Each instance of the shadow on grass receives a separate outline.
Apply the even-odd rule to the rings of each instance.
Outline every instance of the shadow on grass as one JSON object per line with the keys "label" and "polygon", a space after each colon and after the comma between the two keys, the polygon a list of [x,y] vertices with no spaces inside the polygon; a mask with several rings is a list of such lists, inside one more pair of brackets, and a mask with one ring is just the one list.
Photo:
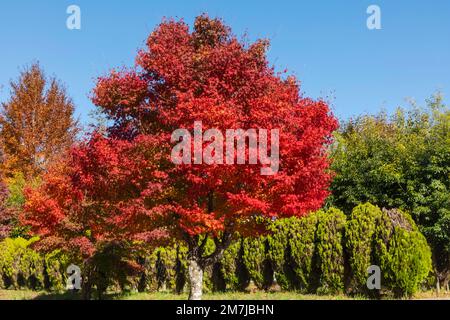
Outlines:
{"label": "shadow on grass", "polygon": [[[83,300],[81,294],[78,292],[63,292],[61,293],[44,293],[40,294],[33,299],[34,300],[61,300],[59,301],[68,300]],[[119,299],[122,295],[118,294],[105,294],[102,300],[115,300]],[[96,300],[96,297],[93,297],[93,300]]]}

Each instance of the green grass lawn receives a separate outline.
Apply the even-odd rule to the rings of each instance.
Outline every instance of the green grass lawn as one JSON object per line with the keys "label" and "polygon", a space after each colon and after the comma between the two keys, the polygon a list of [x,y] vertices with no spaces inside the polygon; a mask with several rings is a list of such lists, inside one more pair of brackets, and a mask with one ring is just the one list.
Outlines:
{"label": "green grass lawn", "polygon": [[[231,292],[227,293],[218,293],[204,294],[204,300],[319,300],[323,299],[328,300],[349,300],[350,298],[343,295],[328,296],[310,295],[306,295],[293,292],[281,292],[277,293],[259,292],[252,293]],[[77,294],[65,293],[58,294],[43,292],[38,292],[23,290],[0,290],[0,300],[69,300],[78,299],[81,297]],[[178,295],[169,293],[156,292],[154,293],[132,293],[119,295],[114,294],[107,295],[106,299],[115,300],[187,300],[189,294],[182,294]]]}
{"label": "green grass lawn", "polygon": [[[307,295],[291,292],[270,293],[266,292],[245,293],[237,292],[230,292],[228,293],[218,293],[204,294],[203,300],[314,300],[323,299],[330,300],[328,299],[337,300],[347,300],[351,298],[342,295],[330,296]],[[187,300],[188,296],[187,294],[176,295],[167,293],[137,293],[120,297],[120,299],[129,300]]]}
{"label": "green grass lawn", "polygon": [[[292,292],[280,292],[276,293],[260,292],[251,293],[231,292],[225,293],[208,293],[204,294],[204,300],[356,300],[365,299],[361,297],[350,297],[343,295],[308,295]],[[80,295],[69,293],[57,293],[39,292],[23,290],[0,290],[0,300],[69,300],[80,299]],[[146,293],[112,294],[107,295],[106,299],[113,300],[187,300],[188,296],[187,294],[178,295],[169,293],[157,292],[152,293]],[[443,293],[437,296],[435,292],[430,291],[417,294],[414,299],[450,299],[450,293]]]}

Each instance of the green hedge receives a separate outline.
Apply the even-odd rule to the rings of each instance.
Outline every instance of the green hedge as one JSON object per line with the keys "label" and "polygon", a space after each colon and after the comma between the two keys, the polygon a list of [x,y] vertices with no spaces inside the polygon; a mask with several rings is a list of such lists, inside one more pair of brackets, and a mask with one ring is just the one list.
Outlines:
{"label": "green hedge", "polygon": [[29,246],[38,240],[37,238],[27,240],[20,238],[15,239],[6,239],[0,243],[0,287],[5,288],[19,289],[23,288],[40,289],[44,288],[44,259],[36,252],[30,249]]}
{"label": "green hedge", "polygon": [[[366,286],[368,267],[374,264],[380,266],[382,275],[382,290],[376,294],[390,294],[396,296],[409,296],[418,290],[431,271],[431,253],[428,244],[409,215],[397,210],[382,210],[370,204],[358,205],[348,216],[339,210],[332,208],[326,211],[322,210],[301,218],[280,219],[273,222],[270,234],[253,238],[237,238],[225,252],[221,261],[207,269],[204,276],[204,287],[205,291],[245,290],[251,281],[260,289],[272,289],[277,282],[283,290],[297,290],[307,293],[331,294],[340,293],[374,295]],[[91,274],[102,290],[113,285],[115,289],[125,290],[182,292],[187,290],[187,248],[179,243],[148,252],[143,250],[134,252],[131,247],[117,245],[107,246],[95,257],[97,276]],[[26,240],[20,238],[6,240],[0,243],[0,288],[22,288],[43,289],[57,291],[65,289],[66,271],[69,262],[68,257],[58,250],[43,256],[29,248],[38,239]],[[214,242],[210,240],[205,246],[207,255],[214,250]],[[133,264],[140,265],[139,271]],[[100,274],[102,279],[96,279]]]}
{"label": "green hedge", "polygon": [[243,276],[239,273],[242,269],[242,260],[239,260],[239,257],[242,257],[241,251],[242,249],[242,241],[234,241],[225,251],[220,263],[220,271],[222,274],[226,285],[226,289],[234,290],[238,290],[242,289]]}

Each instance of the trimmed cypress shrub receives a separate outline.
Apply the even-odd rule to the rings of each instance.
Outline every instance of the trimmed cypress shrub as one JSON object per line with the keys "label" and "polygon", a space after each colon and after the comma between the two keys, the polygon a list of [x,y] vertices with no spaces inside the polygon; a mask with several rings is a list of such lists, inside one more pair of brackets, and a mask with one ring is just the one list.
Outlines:
{"label": "trimmed cypress shrub", "polygon": [[346,283],[346,291],[350,294],[359,294],[368,293],[366,284],[368,275],[367,270],[373,263],[372,259],[373,245],[377,222],[381,215],[381,209],[368,203],[356,206],[347,219],[347,223],[345,229],[345,244],[346,254],[350,270]]}
{"label": "trimmed cypress shrub", "polygon": [[425,281],[432,269],[431,250],[425,238],[420,232],[410,216],[402,211],[394,209],[395,210],[383,210],[377,226],[375,256],[376,262],[380,266],[382,275],[382,286],[396,297],[410,297],[419,289],[421,284]]}
{"label": "trimmed cypress shrub", "polygon": [[[219,281],[220,283],[221,275],[217,274],[217,268],[219,268],[215,265],[210,265],[204,270],[203,277],[203,289],[205,293],[212,292],[215,288],[219,288],[220,286]],[[210,238],[208,238],[205,246],[203,256],[207,256],[213,253],[214,252],[216,247],[214,241]],[[201,238],[200,241],[202,240]]]}
{"label": "trimmed cypress shrub", "polygon": [[318,282],[316,269],[314,271],[315,251],[315,237],[318,218],[318,214],[313,213],[300,219],[292,218],[290,222],[290,234],[288,243],[290,250],[290,259],[299,289],[304,293],[316,291],[316,283]]}
{"label": "trimmed cypress shrub", "polygon": [[179,252],[174,244],[170,246],[157,248],[150,253],[145,259],[143,266],[144,270],[140,277],[141,282],[139,286],[149,291],[176,291],[177,285],[177,276],[176,271]]}
{"label": "trimmed cypress shrub", "polygon": [[50,253],[45,254],[44,258],[45,262],[45,273],[44,271],[45,279],[45,289],[49,291],[62,291],[66,289],[66,285],[67,275],[66,271],[70,263],[68,256],[60,250],[56,250]]}
{"label": "trimmed cypress shrub", "polygon": [[344,291],[344,254],[343,231],[345,227],[346,217],[343,212],[334,208],[332,208],[327,211],[318,213],[318,221],[316,233],[316,244],[318,267],[320,271],[318,294],[329,294],[340,293]]}
{"label": "trimmed cypress shrub", "polygon": [[290,231],[293,219],[279,219],[271,225],[270,232],[272,233],[267,236],[267,246],[268,244],[267,258],[271,268],[267,268],[267,273],[272,272],[272,275],[268,274],[266,280],[269,284],[271,278],[276,279],[276,283],[284,290],[288,290],[292,289],[293,285],[290,278],[289,252],[288,248],[289,242]]}
{"label": "trimmed cypress shrub", "polygon": [[267,286],[267,282],[264,273],[266,265],[265,266],[266,258],[266,237],[258,237],[256,238],[245,238],[242,245],[243,247],[243,259],[244,265],[248,272],[250,277],[258,288],[263,289]]}
{"label": "trimmed cypress shrub", "polygon": [[238,239],[231,244],[224,252],[223,256],[220,263],[221,271],[227,289],[234,290],[243,290],[242,280],[242,276],[240,276],[240,271],[242,274],[243,267],[239,260],[242,260],[241,255],[241,239]]}
{"label": "trimmed cypress shrub", "polygon": [[8,238],[0,243],[0,287],[6,289],[10,288],[15,289],[27,288],[34,289],[42,289],[44,286],[44,260],[38,253],[29,248],[34,242],[38,241],[38,238],[33,238],[29,240],[21,238],[12,239]]}

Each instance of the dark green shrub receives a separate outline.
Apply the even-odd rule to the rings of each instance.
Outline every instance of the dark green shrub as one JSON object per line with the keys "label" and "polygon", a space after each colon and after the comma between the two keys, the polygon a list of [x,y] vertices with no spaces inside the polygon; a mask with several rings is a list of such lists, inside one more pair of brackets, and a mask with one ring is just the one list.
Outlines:
{"label": "dark green shrub", "polygon": [[238,239],[231,244],[224,252],[223,256],[220,262],[221,270],[226,287],[226,289],[237,290],[242,289],[240,276],[239,273],[240,269],[239,266],[239,262],[241,251],[241,241],[242,240]]}
{"label": "dark green shrub", "polygon": [[187,275],[188,265],[187,260],[188,248],[185,246],[181,244],[177,244],[176,247],[177,253],[177,257],[175,267],[176,280],[175,287],[175,291],[179,294],[183,292],[187,283]]}
{"label": "dark green shrub", "polygon": [[136,277],[139,273],[141,267],[136,261],[136,255],[130,244],[122,242],[108,242],[101,246],[94,255],[85,262],[82,271],[82,276],[87,278],[87,286],[83,289],[89,298],[92,287],[96,287],[97,298],[101,300],[105,292],[111,287],[115,287],[116,290],[125,291],[129,291],[132,286],[131,278]]}
{"label": "dark green shrub", "polygon": [[176,275],[177,255],[178,255],[177,251],[176,246],[170,246],[166,247],[162,247],[158,248],[153,252],[154,258],[154,265],[152,266],[154,278],[156,282],[156,289],[162,291],[173,291],[176,286]]}
{"label": "dark green shrub", "polygon": [[187,247],[181,244],[175,244],[164,247],[153,248],[152,250],[146,249],[139,253],[137,261],[142,267],[137,279],[134,280],[134,287],[140,292],[151,291],[149,292],[160,291],[173,291],[177,293],[180,293],[184,291],[186,283],[187,261]]}

